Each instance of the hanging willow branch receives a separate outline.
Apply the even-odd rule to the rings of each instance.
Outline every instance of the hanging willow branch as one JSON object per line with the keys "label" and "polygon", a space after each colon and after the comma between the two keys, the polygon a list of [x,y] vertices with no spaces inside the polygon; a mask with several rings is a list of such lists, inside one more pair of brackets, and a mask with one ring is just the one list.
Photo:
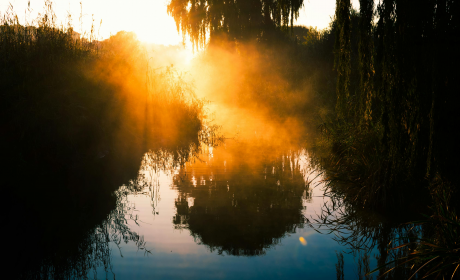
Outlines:
{"label": "hanging willow branch", "polygon": [[350,94],[349,86],[350,88],[351,60],[351,44],[350,40],[351,36],[350,7],[351,8],[350,0],[337,0],[336,3],[336,15],[335,13],[337,27],[335,49],[335,67],[337,71],[337,101],[336,110],[339,117],[343,117],[347,112],[346,107]]}
{"label": "hanging willow branch", "polygon": [[175,19],[178,32],[181,32],[185,41],[186,36],[189,36],[194,48],[202,48],[206,43],[208,38],[212,40],[219,37],[239,41],[262,37],[265,31],[275,28],[280,28],[287,29],[288,25],[293,26],[294,19],[298,18],[300,9],[303,5],[304,0],[247,0],[243,1],[233,0],[171,0],[167,8],[168,13]]}

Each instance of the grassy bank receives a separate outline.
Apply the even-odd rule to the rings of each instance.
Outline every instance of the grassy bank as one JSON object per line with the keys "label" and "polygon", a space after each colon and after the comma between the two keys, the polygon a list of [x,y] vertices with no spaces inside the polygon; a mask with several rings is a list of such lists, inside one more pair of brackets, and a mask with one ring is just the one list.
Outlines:
{"label": "grassy bank", "polygon": [[[97,41],[93,29],[83,38],[70,25],[58,26],[49,1],[47,7],[33,25],[20,24],[16,15],[10,10],[3,14],[0,23],[0,97],[1,157],[4,162],[1,186],[8,203],[3,204],[7,227],[15,231],[10,235],[21,242],[13,242],[7,246],[12,255],[6,266],[22,269],[14,272],[17,277],[26,279],[54,277],[85,277],[93,258],[105,265],[109,257],[105,235],[88,235],[117,207],[118,199],[113,193],[120,186],[137,177],[144,154],[150,150],[165,149],[173,152],[191,149],[189,145],[197,145],[201,136],[204,102],[195,97],[192,87],[172,68],[158,68],[154,60],[150,59],[133,33],[121,32],[104,41]],[[101,244],[102,251],[93,252],[84,245]],[[38,253],[31,256],[29,248],[36,248]],[[140,238],[134,234],[128,238]],[[33,228],[33,239],[30,233]]]}
{"label": "grassy bank", "polygon": [[95,41],[93,32],[86,38],[82,38],[70,27],[59,27],[56,23],[50,6],[37,21],[38,26],[22,26],[14,15],[6,13],[1,23],[0,42],[0,82],[2,86],[1,123],[5,137],[2,138],[3,156],[9,163],[8,172],[21,172],[18,170],[40,170],[44,177],[64,172],[70,176],[80,167],[118,159],[140,161],[143,153],[158,146],[175,146],[198,140],[198,132],[201,128],[202,102],[194,97],[192,89],[173,68],[155,70],[155,62],[148,59],[140,44],[132,33],[121,32],[105,41]]}

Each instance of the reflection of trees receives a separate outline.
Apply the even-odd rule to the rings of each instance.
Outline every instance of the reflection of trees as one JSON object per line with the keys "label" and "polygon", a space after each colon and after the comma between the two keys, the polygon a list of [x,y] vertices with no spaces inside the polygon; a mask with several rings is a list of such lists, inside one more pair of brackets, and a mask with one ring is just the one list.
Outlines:
{"label": "reflection of trees", "polygon": [[[281,153],[260,149],[249,149],[248,145],[240,144],[233,144],[220,149],[215,149],[209,153],[208,158],[188,165],[181,169],[174,179],[174,183],[179,189],[179,195],[176,201],[177,214],[173,219],[176,228],[187,228],[199,242],[208,246],[211,251],[217,250],[219,254],[242,255],[250,256],[264,254],[266,249],[280,242],[286,233],[293,233],[297,227],[302,227],[304,220],[302,213],[302,196],[307,196],[311,192],[305,190],[305,181],[294,153]],[[276,154],[270,158],[268,154]]]}
{"label": "reflection of trees", "polygon": [[[127,204],[125,187],[116,192],[114,197],[98,197],[98,199],[110,200],[107,204],[101,203],[99,208],[69,210],[46,218],[38,217],[39,223],[32,223],[25,226],[32,226],[32,231],[27,231],[22,227],[16,228],[15,240],[20,240],[15,245],[14,251],[10,252],[12,258],[6,263],[12,262],[10,268],[17,268],[15,279],[85,279],[92,273],[96,274],[97,268],[102,268],[105,273],[105,278],[112,278],[111,251],[111,243],[119,247],[121,243],[133,242],[141,250],[145,250],[145,243],[142,237],[128,227],[128,220],[137,220],[132,213],[132,207]],[[62,216],[67,216],[69,220],[61,220]],[[103,215],[107,219],[102,219]],[[113,210],[109,209],[114,206]]]}
{"label": "reflection of trees", "polygon": [[[111,258],[113,245],[118,248],[117,253],[122,254],[121,243],[134,242],[138,249],[144,251],[146,254],[150,252],[145,248],[146,243],[143,238],[129,228],[128,221],[133,221],[137,223],[137,216],[133,215],[133,205],[128,204],[127,195],[132,192],[125,185],[115,192],[115,206],[101,223],[94,224],[107,209],[105,207],[90,209],[98,212],[75,210],[76,213],[66,212],[65,214],[73,219],[57,223],[43,221],[40,228],[34,228],[33,236],[39,236],[40,240],[33,239],[32,243],[28,244],[33,251],[23,251],[17,252],[15,260],[21,268],[17,273],[17,279],[87,279],[92,273],[96,279],[97,271],[102,269],[105,274],[105,278],[116,278],[112,271]],[[26,249],[26,244],[18,244],[17,250]],[[97,216],[93,220],[90,215]],[[42,231],[47,231],[44,235]]]}
{"label": "reflection of trees", "polygon": [[[369,270],[369,253],[373,250],[377,249],[378,253],[375,257],[377,261],[377,266],[381,268],[378,273],[379,279],[409,279],[415,271],[411,269],[412,263],[404,264],[409,254],[416,246],[415,242],[424,234],[424,229],[418,225],[410,224],[405,224],[401,225],[401,217],[391,217],[391,220],[371,212],[360,209],[336,193],[330,191],[325,194],[331,199],[324,203],[321,214],[309,221],[311,226],[320,233],[331,234],[336,235],[332,238],[344,247],[357,258],[357,262],[359,273],[359,277],[363,277]],[[396,249],[393,249],[403,244],[412,243],[412,245]],[[359,279],[373,279],[368,277]],[[418,279],[422,277],[415,277],[411,279]],[[370,267],[372,271],[375,267]]]}
{"label": "reflection of trees", "polygon": [[[153,189],[155,180],[147,179],[147,167],[165,171],[182,164],[192,155],[196,145],[192,143],[188,146],[151,151],[145,155],[141,170],[139,173],[139,161],[133,164],[137,166],[137,170],[133,167],[118,169],[97,170],[100,174],[93,174],[92,165],[88,166],[88,172],[84,172],[76,181],[64,186],[61,191],[53,186],[54,192],[39,188],[33,189],[28,193],[30,188],[25,188],[23,198],[17,202],[15,215],[8,215],[5,228],[14,229],[9,236],[18,242],[7,244],[11,257],[6,263],[6,267],[17,268],[15,279],[86,279],[93,274],[97,279],[97,272],[105,274],[104,278],[113,278],[111,260],[112,254],[123,254],[123,244],[132,243],[142,252],[149,254],[144,238],[131,229],[128,223],[133,222],[139,225],[137,215],[134,214],[135,205],[129,203],[127,195]],[[122,182],[126,178],[135,178],[137,172],[138,177],[115,191],[115,184]],[[151,165],[152,160],[158,165]]]}

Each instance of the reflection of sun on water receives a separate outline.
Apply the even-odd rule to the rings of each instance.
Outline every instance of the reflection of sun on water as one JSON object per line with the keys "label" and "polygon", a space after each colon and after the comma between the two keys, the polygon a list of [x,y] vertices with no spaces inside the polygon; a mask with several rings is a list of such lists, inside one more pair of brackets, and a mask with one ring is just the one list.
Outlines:
{"label": "reflection of sun on water", "polygon": [[299,241],[300,241],[302,245],[306,246],[307,244],[307,242],[305,238],[303,237],[299,237]]}

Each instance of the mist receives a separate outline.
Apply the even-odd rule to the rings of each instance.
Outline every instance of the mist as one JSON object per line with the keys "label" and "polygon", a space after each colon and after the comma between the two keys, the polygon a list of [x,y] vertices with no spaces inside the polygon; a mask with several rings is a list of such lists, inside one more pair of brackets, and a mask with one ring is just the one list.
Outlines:
{"label": "mist", "polygon": [[327,72],[323,70],[326,66],[315,68],[310,64],[318,64],[318,58],[310,60],[303,52],[307,49],[307,45],[297,45],[294,38],[286,38],[287,42],[274,45],[255,43],[240,43],[235,49],[230,42],[225,41],[218,44],[209,44],[207,48],[196,55],[186,70],[195,86],[197,96],[209,102],[208,111],[212,115],[211,119],[221,126],[224,134],[230,137],[238,133],[239,137],[252,139],[254,137],[264,139],[273,143],[298,144],[305,141],[307,135],[314,135],[316,131],[316,123],[320,113],[328,110],[320,93],[321,89],[318,84],[322,80],[329,80],[333,91],[334,79],[333,71]]}
{"label": "mist", "polygon": [[[441,277],[454,279],[458,266],[458,177],[455,172],[459,137],[451,125],[457,119],[458,77],[456,38],[460,5],[453,1],[421,1],[417,7],[403,0],[361,1],[357,11],[350,1],[335,1],[335,13],[326,29],[294,25],[305,4],[303,0],[254,0],[240,1],[170,0],[162,9],[147,10],[160,4],[133,4],[128,9],[107,7],[116,31],[127,20],[126,30],[134,26],[141,39],[153,42],[176,42],[182,34],[183,44],[165,46],[141,41],[134,31],[121,31],[109,36],[101,37],[93,15],[89,31],[75,31],[70,10],[64,23],[58,23],[51,0],[44,0],[44,11],[38,14],[27,4],[23,23],[10,4],[0,16],[0,99],[1,155],[5,164],[1,185],[8,203],[4,203],[7,229],[14,229],[7,242],[8,267],[18,267],[15,279],[85,279],[104,274],[106,278],[131,279],[141,276],[158,279],[250,278],[255,279],[312,277],[317,279],[372,278],[371,269],[390,280],[426,276],[436,270]],[[80,29],[85,16],[80,2]],[[124,11],[126,18],[114,16]],[[141,22],[140,13],[149,20]]]}

